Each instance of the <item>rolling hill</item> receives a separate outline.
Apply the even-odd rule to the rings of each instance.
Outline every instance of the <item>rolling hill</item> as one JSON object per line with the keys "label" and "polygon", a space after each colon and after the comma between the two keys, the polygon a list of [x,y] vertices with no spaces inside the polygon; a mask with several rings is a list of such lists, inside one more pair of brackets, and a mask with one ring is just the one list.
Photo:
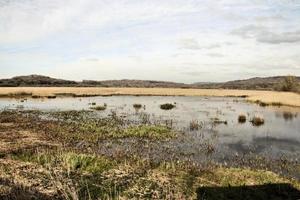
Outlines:
{"label": "rolling hill", "polygon": [[[218,88],[229,89],[244,89],[267,90],[273,90],[278,84],[284,80],[285,76],[266,77],[264,78],[257,77],[243,80],[237,80],[220,83],[209,83],[201,82],[190,84],[171,82],[163,81],[141,80],[130,80],[126,79],[120,80],[106,80],[102,81],[88,80],[84,80],[79,82],[75,81],[67,80],[52,78],[47,76],[35,75],[31,75],[27,76],[19,76],[8,79],[0,79],[0,87],[137,87],[154,88],[158,87],[163,88],[201,88],[214,89]],[[297,79],[300,84],[300,77],[296,77],[296,81]]]}

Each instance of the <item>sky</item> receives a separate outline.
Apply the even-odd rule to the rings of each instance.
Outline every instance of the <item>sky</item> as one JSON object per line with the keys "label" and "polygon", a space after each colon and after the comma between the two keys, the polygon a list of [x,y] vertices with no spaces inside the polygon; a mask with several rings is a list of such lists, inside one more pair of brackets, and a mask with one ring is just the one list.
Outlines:
{"label": "sky", "polygon": [[300,0],[125,0],[0,0],[0,78],[8,78],[20,75],[38,74],[73,80],[139,79],[171,81],[188,83],[199,82],[218,82],[256,77],[283,75],[300,75]]}

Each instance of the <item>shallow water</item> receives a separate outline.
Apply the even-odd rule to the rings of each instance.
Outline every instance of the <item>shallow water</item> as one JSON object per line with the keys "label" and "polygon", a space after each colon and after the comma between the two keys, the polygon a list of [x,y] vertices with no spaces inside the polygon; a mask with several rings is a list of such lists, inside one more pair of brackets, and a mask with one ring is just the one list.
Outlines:
{"label": "shallow water", "polygon": [[[185,133],[185,140],[178,141],[168,144],[170,146],[174,145],[183,150],[183,152],[197,154],[196,150],[204,141],[214,146],[214,157],[219,160],[233,155],[250,154],[260,155],[272,158],[279,158],[283,156],[296,160],[300,159],[300,111],[298,108],[280,107],[261,107],[255,104],[247,103],[244,99],[238,98],[197,97],[149,96],[145,97],[141,96],[112,96],[108,97],[65,98],[47,99],[29,99],[23,102],[19,99],[0,99],[0,109],[25,109],[54,110],[88,110],[94,101],[98,106],[106,103],[108,107],[105,111],[99,111],[98,114],[102,116],[109,115],[113,109],[118,115],[124,116],[133,120],[140,120],[142,114],[148,118],[152,122],[156,120],[163,121],[175,128]],[[265,124],[260,126],[254,126],[250,123],[250,119],[255,115],[262,116],[265,120]],[[204,124],[202,129],[197,131],[192,131],[189,129],[191,121],[197,121]],[[170,111],[161,110],[159,106],[164,103],[175,103],[177,107]],[[239,114],[245,114],[248,120],[242,124],[238,123],[238,118]],[[213,118],[217,118],[222,121],[227,121],[227,124],[213,124]],[[143,108],[138,111],[132,107],[136,103],[142,104]]]}

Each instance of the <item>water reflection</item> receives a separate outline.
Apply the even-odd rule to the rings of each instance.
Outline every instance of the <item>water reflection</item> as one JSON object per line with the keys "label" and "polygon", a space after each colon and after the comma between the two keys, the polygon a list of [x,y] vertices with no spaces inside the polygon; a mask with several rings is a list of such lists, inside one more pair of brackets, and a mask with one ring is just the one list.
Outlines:
{"label": "water reflection", "polygon": [[297,118],[297,112],[296,114],[291,112],[283,112],[282,117],[283,115],[283,117],[286,121],[293,120],[295,118]]}
{"label": "water reflection", "polygon": [[[137,97],[131,96],[111,96],[109,97],[64,98],[48,99],[29,99],[22,101],[14,99],[0,99],[0,108],[16,109],[15,108],[48,110],[89,110],[92,104],[95,106],[106,105],[107,109],[100,111],[95,111],[98,116],[107,116],[113,112],[117,115],[130,120],[135,120],[145,123],[153,123],[164,122],[166,125],[181,131],[185,134],[183,139],[169,144],[170,148],[180,148],[183,154],[199,154],[198,148],[205,149],[209,153],[221,153],[225,155],[231,155],[233,151],[243,154],[249,153],[274,155],[279,154],[285,154],[292,157],[299,157],[300,151],[300,120],[298,117],[300,110],[281,107],[261,107],[257,105],[245,102],[243,99],[235,98],[199,97],[163,97],[153,96],[145,97],[141,96]],[[160,104],[171,103],[176,104],[175,108],[171,110],[160,110]],[[253,126],[253,120],[255,116],[262,116],[265,121],[258,126]],[[137,151],[140,151],[141,146],[137,146]]]}

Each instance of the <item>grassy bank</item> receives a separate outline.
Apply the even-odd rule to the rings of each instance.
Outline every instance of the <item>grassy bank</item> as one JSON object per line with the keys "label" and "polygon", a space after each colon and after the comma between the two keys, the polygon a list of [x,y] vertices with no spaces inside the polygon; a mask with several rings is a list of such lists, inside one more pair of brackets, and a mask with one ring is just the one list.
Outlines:
{"label": "grassy bank", "polygon": [[[201,199],[205,198],[212,199],[239,199],[243,198],[250,199],[271,199],[280,197],[285,198],[293,198],[299,195],[300,186],[298,182],[283,178],[271,172],[260,170],[255,170],[238,168],[208,167],[199,166],[181,162],[170,162],[152,163],[148,159],[139,158],[116,161],[105,157],[88,154],[83,154],[75,152],[53,151],[43,151],[39,150],[38,152],[22,153],[10,156],[7,163],[1,164],[1,168],[10,166],[12,169],[1,172],[1,176],[8,177],[14,175],[13,169],[23,173],[18,180],[20,185],[24,184],[28,187],[32,187],[35,181],[43,184],[40,193],[47,193],[47,189],[52,188],[51,193],[48,191],[49,198],[92,199]],[[12,167],[9,163],[14,164],[23,165],[23,169]],[[32,168],[38,169],[44,173],[35,173],[31,171]],[[20,193],[27,192],[21,190]]]}

